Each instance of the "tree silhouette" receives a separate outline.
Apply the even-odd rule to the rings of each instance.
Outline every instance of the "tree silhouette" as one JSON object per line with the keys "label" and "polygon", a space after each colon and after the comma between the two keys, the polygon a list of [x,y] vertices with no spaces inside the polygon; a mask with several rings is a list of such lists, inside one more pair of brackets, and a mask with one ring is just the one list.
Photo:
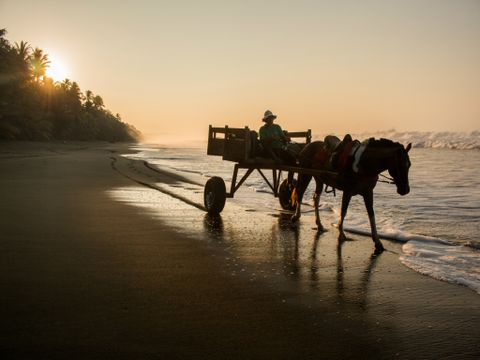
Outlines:
{"label": "tree silhouette", "polygon": [[21,41],[20,43],[15,42],[15,49],[23,61],[28,62],[29,58],[30,60],[31,49],[30,45],[26,42],[25,41]]}
{"label": "tree silhouette", "polygon": [[35,48],[32,53],[30,59],[31,64],[33,71],[33,75],[36,82],[39,82],[41,76],[43,78],[50,63],[49,58],[48,60],[48,55],[44,53],[42,49],[38,48]]}
{"label": "tree silhouette", "polygon": [[137,141],[140,136],[140,132],[130,125],[123,122],[118,114],[115,116],[106,108],[102,97],[88,90],[83,94],[78,84],[70,79],[66,79],[59,83],[55,83],[52,79],[46,76],[46,70],[50,62],[46,53],[39,48],[32,49],[28,43],[23,41],[11,45],[5,36],[7,31],[0,28],[0,139],[19,140],[86,140],[120,141]]}
{"label": "tree silhouette", "polygon": [[67,78],[65,78],[60,84],[61,89],[64,90],[68,91],[71,88],[72,84],[71,80]]}
{"label": "tree silhouette", "polygon": [[104,107],[104,103],[102,98],[98,95],[95,95],[93,99],[93,104],[96,110],[97,109],[102,109]]}
{"label": "tree silhouette", "polygon": [[94,95],[93,96],[93,92],[90,90],[86,90],[84,100],[85,108],[86,106],[87,110],[91,108],[92,108]]}

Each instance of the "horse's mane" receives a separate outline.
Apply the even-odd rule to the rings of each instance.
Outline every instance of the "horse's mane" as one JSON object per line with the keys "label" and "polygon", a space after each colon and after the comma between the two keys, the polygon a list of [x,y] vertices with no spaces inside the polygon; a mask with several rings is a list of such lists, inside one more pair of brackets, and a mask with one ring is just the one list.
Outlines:
{"label": "horse's mane", "polygon": [[378,139],[376,139],[372,137],[373,138],[370,138],[368,143],[368,147],[376,148],[395,147],[402,147],[403,149],[403,145],[398,142],[395,142],[389,139],[382,138]]}

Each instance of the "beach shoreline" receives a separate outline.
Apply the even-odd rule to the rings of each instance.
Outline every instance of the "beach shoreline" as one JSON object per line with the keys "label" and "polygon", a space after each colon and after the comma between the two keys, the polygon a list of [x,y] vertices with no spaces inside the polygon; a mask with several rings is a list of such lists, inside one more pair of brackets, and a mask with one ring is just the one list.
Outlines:
{"label": "beach shoreline", "polygon": [[[0,336],[0,352],[3,358],[219,358],[384,358],[472,359],[480,357],[480,297],[469,289],[435,280],[409,270],[399,262],[400,245],[387,242],[388,252],[372,258],[373,243],[365,237],[356,237],[339,248],[333,230],[318,237],[308,230],[297,233],[282,228],[284,222],[279,218],[272,232],[290,243],[312,241],[315,256],[326,256],[324,268],[311,268],[308,284],[323,286],[314,292],[300,286],[288,262],[286,270],[263,278],[251,276],[252,272],[267,271],[264,264],[243,262],[241,254],[236,264],[227,259],[233,252],[211,239],[229,241],[229,231],[220,232],[199,208],[178,212],[191,217],[184,221],[203,222],[204,231],[190,236],[169,223],[169,215],[153,217],[140,208],[115,200],[109,193],[111,189],[183,181],[169,174],[150,170],[141,162],[119,156],[132,151],[129,145],[101,143],[17,143],[0,143],[1,183],[0,304],[3,325]],[[225,227],[235,216],[227,210],[223,216]],[[238,266],[248,269],[232,275],[232,268]]]}

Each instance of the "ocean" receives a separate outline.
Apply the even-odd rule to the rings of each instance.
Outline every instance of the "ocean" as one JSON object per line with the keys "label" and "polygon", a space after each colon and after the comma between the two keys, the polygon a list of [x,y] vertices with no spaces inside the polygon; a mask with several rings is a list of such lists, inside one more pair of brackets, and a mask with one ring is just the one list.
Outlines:
{"label": "ocean", "polygon": [[[399,259],[406,266],[420,273],[441,280],[466,286],[480,294],[480,132],[464,133],[400,133],[390,131],[376,134],[356,134],[354,138],[363,139],[373,136],[377,138],[384,137],[407,144],[412,141],[413,149],[409,152],[412,165],[410,171],[410,193],[403,197],[398,195],[394,185],[379,182],[375,190],[374,206],[380,238],[402,244]],[[142,144],[136,147],[137,153],[124,156],[146,161],[151,165],[186,177],[200,186],[171,187],[170,191],[197,202],[202,203],[202,185],[210,176],[221,176],[229,187],[232,175],[234,162],[223,161],[220,157],[206,155],[206,142],[185,146],[154,144]],[[227,199],[226,207],[235,206],[236,211],[254,211],[258,208],[266,208],[271,212],[281,209],[276,198],[270,195],[270,189],[260,176],[253,173],[233,199]],[[357,234],[369,235],[370,229],[362,197],[353,197],[344,225],[346,231]],[[341,191],[335,196],[323,193],[321,200],[321,216],[323,225],[336,223],[340,217]],[[314,225],[311,207],[302,206],[304,217],[299,221],[310,221]],[[304,197],[304,202],[312,204],[313,181]],[[266,216],[260,210],[259,217]],[[181,226],[189,227],[188,222]]]}

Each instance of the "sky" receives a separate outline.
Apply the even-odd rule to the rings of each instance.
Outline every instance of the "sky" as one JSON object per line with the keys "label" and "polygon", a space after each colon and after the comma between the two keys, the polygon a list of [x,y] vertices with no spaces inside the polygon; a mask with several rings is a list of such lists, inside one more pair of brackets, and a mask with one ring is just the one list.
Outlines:
{"label": "sky", "polygon": [[108,109],[139,129],[150,140],[173,138],[207,139],[208,125],[259,128],[265,110],[270,109],[278,116],[276,122],[285,129],[298,131],[310,128],[315,133],[331,133],[338,134],[394,130],[400,131],[471,131],[480,129],[480,0],[365,0],[361,1],[283,0],[179,0],[173,1],[123,0],[44,1],[0,0],[0,28],[7,28],[7,38],[11,43],[23,40],[46,51],[64,76],[78,82],[83,91],[89,89],[103,98]]}

